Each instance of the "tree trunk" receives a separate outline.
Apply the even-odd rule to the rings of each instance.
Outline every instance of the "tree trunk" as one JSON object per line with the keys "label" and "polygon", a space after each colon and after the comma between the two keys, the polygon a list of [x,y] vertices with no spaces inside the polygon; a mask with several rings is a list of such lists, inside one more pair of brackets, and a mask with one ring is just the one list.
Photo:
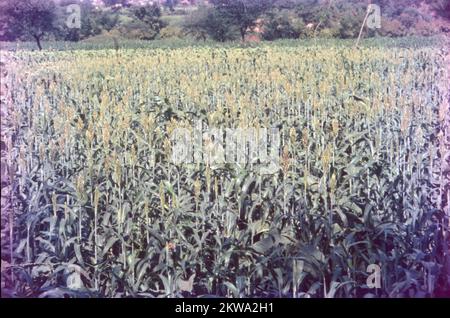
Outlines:
{"label": "tree trunk", "polygon": [[37,45],[40,51],[41,49],[42,51],[42,48],[40,40],[40,36],[38,35],[33,35],[34,39],[35,38]]}
{"label": "tree trunk", "polygon": [[245,41],[246,29],[247,28],[241,28],[240,30],[242,42],[243,42]]}

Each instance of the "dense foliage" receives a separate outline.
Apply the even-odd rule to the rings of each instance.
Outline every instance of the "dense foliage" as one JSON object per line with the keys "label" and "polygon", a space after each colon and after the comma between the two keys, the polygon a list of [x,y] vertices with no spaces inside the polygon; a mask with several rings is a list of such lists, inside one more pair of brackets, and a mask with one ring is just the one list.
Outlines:
{"label": "dense foliage", "polygon": [[36,41],[39,49],[42,49],[40,42],[44,35],[54,32],[56,28],[54,24],[57,18],[56,11],[57,7],[53,1],[29,0],[14,3],[7,1],[0,3],[1,21],[0,25],[2,34],[5,39],[14,39],[22,37],[34,38]]}
{"label": "dense foliage", "polygon": [[[357,49],[330,45],[244,48],[197,48],[40,52],[20,51],[2,54],[4,70],[2,81],[2,110],[7,120],[2,121],[2,296],[119,296],[152,297],[216,295],[220,296],[345,297],[421,297],[442,295],[449,292],[449,164],[449,127],[448,52],[436,46],[413,49],[374,47]],[[251,165],[174,165],[170,159],[174,147],[170,135],[176,127],[191,127],[199,120],[216,127],[278,127],[282,131],[281,166],[274,174],[261,174]],[[381,289],[371,289],[366,283],[370,263],[381,267]]]}
{"label": "dense foliage", "polygon": [[[260,39],[271,40],[287,38],[353,38],[358,36],[369,2],[361,0],[212,0],[206,5],[201,1],[191,1],[189,5],[183,5],[179,1],[169,0],[151,4],[128,0],[108,0],[100,7],[92,1],[64,0],[25,0],[19,1],[1,0],[0,5],[0,41],[28,40],[35,39],[39,47],[41,39],[51,40],[79,41],[106,34],[119,38],[149,40],[160,38],[181,37],[220,41]],[[425,36],[450,32],[449,14],[450,10],[450,0],[403,0],[397,1],[377,0],[371,2],[381,7],[381,29],[364,29],[364,36],[388,36],[392,37],[418,35]],[[66,23],[68,15],[66,9],[69,4],[78,4],[81,8],[81,28],[67,28]]]}

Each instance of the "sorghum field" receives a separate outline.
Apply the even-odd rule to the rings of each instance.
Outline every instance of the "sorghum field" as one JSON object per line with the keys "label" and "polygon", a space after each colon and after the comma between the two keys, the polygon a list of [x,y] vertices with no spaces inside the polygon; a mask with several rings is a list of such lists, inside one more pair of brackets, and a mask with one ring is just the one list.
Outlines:
{"label": "sorghum field", "polygon": [[[212,48],[78,50],[45,52],[19,51],[2,53],[2,196],[1,261],[2,297],[213,297],[429,297],[448,295],[450,282],[449,233],[449,63],[446,50],[438,47],[400,48],[333,46],[269,46]],[[254,162],[214,164],[206,162],[176,164],[171,160],[174,143],[172,132],[178,128],[192,129],[199,120],[209,127],[228,128],[277,128],[280,132],[279,170],[261,174]],[[378,289],[368,282],[375,267],[380,267]]]}

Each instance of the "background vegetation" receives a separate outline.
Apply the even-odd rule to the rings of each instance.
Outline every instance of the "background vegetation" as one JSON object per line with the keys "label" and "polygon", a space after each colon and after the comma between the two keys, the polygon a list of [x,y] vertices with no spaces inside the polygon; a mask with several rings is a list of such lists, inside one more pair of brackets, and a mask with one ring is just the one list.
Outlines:
{"label": "background vegetation", "polygon": [[[240,39],[244,41],[309,38],[317,37],[334,38],[352,38],[357,36],[363,21],[368,2],[359,0],[237,0],[185,1],[143,1],[119,0],[98,2],[92,1],[61,0],[55,2],[51,0],[28,0],[17,2],[2,0],[0,4],[0,41],[35,40],[38,44],[42,40],[75,41],[100,41],[105,38],[144,40],[183,38],[205,40],[210,39],[221,42]],[[377,0],[370,2],[380,5],[382,16],[381,29],[365,30],[364,35],[369,37],[382,36],[427,36],[450,32],[449,20],[450,0],[429,1],[425,0],[405,0],[395,1]],[[68,15],[66,11],[67,5],[75,3],[81,5],[81,29],[70,29],[65,24]]]}

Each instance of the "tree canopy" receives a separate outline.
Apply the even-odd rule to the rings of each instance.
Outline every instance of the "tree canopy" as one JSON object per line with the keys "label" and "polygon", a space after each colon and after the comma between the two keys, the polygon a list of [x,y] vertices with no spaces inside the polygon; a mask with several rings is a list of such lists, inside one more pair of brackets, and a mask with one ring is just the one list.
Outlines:
{"label": "tree canopy", "polygon": [[1,27],[6,35],[13,38],[28,37],[32,37],[36,42],[39,49],[42,49],[41,40],[43,36],[56,30],[55,22],[57,21],[56,6],[54,2],[49,0],[22,0],[17,2],[6,1],[2,3],[1,7],[2,17],[1,16],[2,23]]}

